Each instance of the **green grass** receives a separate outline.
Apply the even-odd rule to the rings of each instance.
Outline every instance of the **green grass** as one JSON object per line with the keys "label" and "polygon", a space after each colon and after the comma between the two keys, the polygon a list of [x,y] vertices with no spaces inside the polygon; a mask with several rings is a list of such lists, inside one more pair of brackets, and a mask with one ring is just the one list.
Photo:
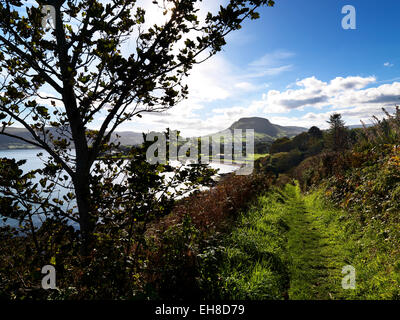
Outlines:
{"label": "green grass", "polygon": [[[324,200],[323,190],[318,190],[304,197],[305,203],[314,216],[318,217],[322,224],[318,230],[323,230],[329,245],[325,251],[338,258],[330,260],[332,267],[337,262],[341,261],[348,265],[352,265],[356,271],[356,290],[340,290],[333,293],[333,298],[352,299],[372,299],[376,300],[387,299],[400,299],[400,261],[399,238],[387,236],[400,231],[400,226],[395,223],[384,226],[383,221],[371,220],[362,225],[355,214],[334,208]],[[330,279],[335,283],[340,283],[342,275],[332,270]]]}
{"label": "green grass", "polygon": [[252,159],[257,160],[261,158],[267,157],[269,154],[267,153],[265,154],[254,154],[254,158]]}
{"label": "green grass", "polygon": [[292,259],[290,268],[291,276],[289,295],[290,299],[304,299],[308,300],[313,299],[325,300],[334,299],[344,299],[349,297],[349,291],[342,288],[342,279],[344,275],[341,272],[344,266],[351,264],[348,258],[350,254],[343,238],[343,233],[342,226],[339,221],[341,214],[338,210],[328,208],[322,204],[320,199],[317,194],[311,194],[303,198],[300,194],[298,188],[291,187],[293,194],[291,204],[293,207],[290,217],[290,231],[288,235],[288,249]]}
{"label": "green grass", "polygon": [[[286,233],[288,228],[286,218],[285,194],[276,191],[260,197],[250,210],[240,217],[238,225],[225,241],[217,277],[219,286],[217,296],[226,299],[283,299],[287,293],[289,278],[286,246],[287,240]],[[209,283],[216,279],[208,279]]]}
{"label": "green grass", "polygon": [[[300,299],[304,300],[355,299],[399,299],[400,267],[398,239],[386,240],[377,234],[379,227],[374,221],[365,226],[360,225],[351,214],[336,208],[326,202],[323,191],[319,190],[302,196],[298,186],[286,185],[284,190],[274,190],[265,195],[261,195],[253,206],[241,216],[237,225],[224,242],[218,260],[218,269],[215,277],[208,277],[206,281],[214,281],[218,287],[213,297],[228,299]],[[348,264],[356,269],[356,289],[342,289],[342,268]]]}

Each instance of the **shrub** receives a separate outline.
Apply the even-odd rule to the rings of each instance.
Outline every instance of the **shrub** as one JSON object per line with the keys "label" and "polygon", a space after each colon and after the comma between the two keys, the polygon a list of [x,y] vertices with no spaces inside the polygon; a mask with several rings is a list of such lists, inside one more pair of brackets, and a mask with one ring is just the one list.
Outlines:
{"label": "shrub", "polygon": [[292,144],[292,140],[287,137],[282,137],[284,138],[279,138],[275,140],[272,144],[270,148],[270,152],[271,154],[283,152],[288,152],[293,148]]}
{"label": "shrub", "polygon": [[378,117],[373,116],[374,126],[367,128],[363,122],[361,121],[363,125],[363,131],[360,136],[358,148],[369,148],[373,146],[379,145],[390,144],[397,144],[400,140],[400,107],[396,106],[395,114],[391,115],[385,108],[381,108],[387,117],[379,121]]}
{"label": "shrub", "polygon": [[148,242],[152,249],[148,256],[149,263],[152,267],[146,278],[151,279],[150,284],[160,294],[160,298],[167,299],[199,299],[207,292],[199,281],[201,271],[198,267],[199,255],[207,249],[218,245],[222,233],[226,234],[232,227],[239,213],[249,205],[259,192],[268,190],[272,183],[272,179],[263,175],[255,174],[248,176],[237,176],[233,174],[228,176],[213,188],[205,191],[196,193],[180,201],[169,216],[152,225],[147,234]]}

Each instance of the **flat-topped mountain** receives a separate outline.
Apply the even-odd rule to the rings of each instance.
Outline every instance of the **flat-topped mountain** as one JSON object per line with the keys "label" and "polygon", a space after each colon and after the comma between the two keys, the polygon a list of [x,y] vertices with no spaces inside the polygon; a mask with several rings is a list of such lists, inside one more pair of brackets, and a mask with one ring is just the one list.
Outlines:
{"label": "flat-topped mountain", "polygon": [[292,126],[284,126],[273,124],[266,118],[256,117],[250,117],[248,118],[242,118],[235,122],[228,128],[229,130],[240,129],[244,130],[247,129],[254,129],[256,134],[268,136],[272,138],[276,138],[284,136],[294,136],[300,133],[308,130],[307,128]]}

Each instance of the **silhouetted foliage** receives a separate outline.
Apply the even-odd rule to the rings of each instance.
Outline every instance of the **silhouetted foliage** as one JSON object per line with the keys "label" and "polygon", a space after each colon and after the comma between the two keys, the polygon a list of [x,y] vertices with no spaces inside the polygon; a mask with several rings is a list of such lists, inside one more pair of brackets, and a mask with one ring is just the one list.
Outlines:
{"label": "silhouetted foliage", "polygon": [[314,126],[313,126],[308,130],[308,134],[309,134],[313,137],[317,139],[321,139],[323,137],[323,133],[322,132],[318,127]]}
{"label": "silhouetted foliage", "polygon": [[[273,0],[231,0],[215,14],[208,13],[204,19],[198,18],[196,6],[200,1],[187,0],[177,1],[153,1],[153,7],[165,11],[165,21],[149,27],[145,27],[145,11],[136,1],[112,0],[106,3],[99,0],[49,0],[44,2],[55,8],[55,29],[48,32],[42,25],[44,3],[38,0],[38,6],[17,0],[0,2],[0,69],[7,73],[0,78],[0,119],[3,125],[0,133],[46,150],[50,157],[43,172],[42,187],[52,189],[60,185],[71,190],[70,199],[52,199],[47,202],[57,206],[63,201],[75,201],[77,205],[59,214],[80,224],[80,232],[86,243],[90,242],[97,224],[114,210],[126,205],[115,200],[108,203],[107,212],[99,209],[99,194],[122,200],[112,193],[114,188],[99,191],[99,177],[107,175],[107,188],[112,184],[111,169],[95,165],[97,158],[116,147],[110,140],[111,136],[121,124],[145,113],[166,111],[188,96],[188,87],[182,82],[195,64],[201,63],[221,50],[226,43],[225,38],[230,32],[241,28],[241,23],[247,19],[257,19],[260,15],[255,11],[262,5],[274,6]],[[5,129],[15,123],[21,125],[31,134],[30,138],[16,136]],[[134,49],[123,54],[122,47],[126,40],[134,35]],[[103,119],[97,130],[88,130],[88,126],[101,115]],[[42,95],[44,86],[54,94]],[[84,244],[83,250],[89,251]],[[113,186],[118,189],[118,182]]]}
{"label": "silhouetted foliage", "polygon": [[336,113],[331,115],[329,120],[327,121],[330,125],[330,128],[328,132],[328,147],[334,151],[341,151],[349,147],[349,142],[348,131],[342,118],[341,114]]}
{"label": "silhouetted foliage", "polygon": [[290,151],[293,147],[292,141],[291,139],[287,137],[282,137],[284,138],[279,138],[275,140],[272,144],[270,148],[270,153],[272,154],[282,152],[286,152]]}

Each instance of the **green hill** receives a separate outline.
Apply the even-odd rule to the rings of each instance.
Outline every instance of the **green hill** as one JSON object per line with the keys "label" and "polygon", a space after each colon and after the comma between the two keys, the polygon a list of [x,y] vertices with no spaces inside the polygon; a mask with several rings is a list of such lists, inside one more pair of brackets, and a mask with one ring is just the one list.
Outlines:
{"label": "green hill", "polygon": [[217,139],[219,135],[220,136],[227,132],[231,133],[236,129],[246,130],[247,129],[254,129],[255,135],[255,153],[262,154],[268,153],[271,143],[278,138],[287,137],[293,137],[299,134],[308,130],[307,128],[290,126],[283,126],[271,123],[268,119],[259,117],[251,117],[249,118],[242,118],[235,122],[228,128],[222,131],[210,135],[208,135]]}
{"label": "green hill", "polygon": [[244,130],[249,129],[254,129],[257,136],[264,136],[266,140],[269,138],[272,140],[281,137],[286,136],[291,137],[308,130],[307,128],[290,126],[282,126],[271,123],[268,119],[257,117],[252,117],[248,118],[242,118],[232,124],[229,128],[229,130],[240,129]]}
{"label": "green hill", "polygon": [[251,117],[247,118],[242,118],[235,122],[228,128],[222,131],[209,135],[212,136],[216,136],[221,135],[228,130],[232,132],[236,129],[246,130],[247,129],[254,129],[255,133],[255,139],[256,143],[270,143],[276,139],[282,137],[292,137],[297,135],[308,130],[307,128],[290,126],[283,126],[271,123],[268,119],[259,117]]}

